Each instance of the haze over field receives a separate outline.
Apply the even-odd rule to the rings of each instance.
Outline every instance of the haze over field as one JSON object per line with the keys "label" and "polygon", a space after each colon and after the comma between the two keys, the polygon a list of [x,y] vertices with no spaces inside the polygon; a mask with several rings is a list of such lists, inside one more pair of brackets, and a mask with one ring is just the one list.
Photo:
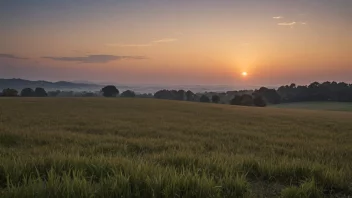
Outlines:
{"label": "haze over field", "polygon": [[[216,0],[169,1],[151,0],[116,1],[109,0],[95,1],[91,0],[61,1],[47,0],[13,0],[0,2],[0,22],[1,26],[0,49],[0,78],[19,78],[54,81],[65,80],[69,81],[80,80],[95,82],[111,82],[125,84],[157,84],[161,85],[182,84],[224,85],[246,87],[257,85],[272,85],[292,83],[305,84],[317,80],[331,80],[351,82],[352,60],[350,53],[352,46],[352,1],[348,0],[289,0]],[[248,75],[240,75],[245,71]]]}

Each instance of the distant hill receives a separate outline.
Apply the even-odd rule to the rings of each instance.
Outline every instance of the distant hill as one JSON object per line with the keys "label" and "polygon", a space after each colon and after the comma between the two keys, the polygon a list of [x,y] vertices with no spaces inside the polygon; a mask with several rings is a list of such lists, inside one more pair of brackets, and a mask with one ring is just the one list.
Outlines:
{"label": "distant hill", "polygon": [[78,83],[63,81],[53,82],[45,81],[39,80],[41,81],[33,81],[22,79],[0,79],[0,90],[7,88],[11,88],[15,89],[20,90],[24,88],[32,88],[41,87],[47,90],[76,90],[89,91],[100,90],[103,86],[103,85],[84,83]]}

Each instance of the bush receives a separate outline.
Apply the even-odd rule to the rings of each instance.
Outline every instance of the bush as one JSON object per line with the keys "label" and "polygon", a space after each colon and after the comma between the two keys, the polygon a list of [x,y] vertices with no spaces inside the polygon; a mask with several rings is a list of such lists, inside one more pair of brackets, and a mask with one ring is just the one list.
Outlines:
{"label": "bush", "polygon": [[231,105],[241,105],[241,96],[240,95],[236,95],[230,102]]}
{"label": "bush", "polygon": [[121,97],[135,97],[136,96],[135,92],[134,92],[130,90],[128,90],[124,91],[121,95]]}
{"label": "bush", "polygon": [[35,96],[35,93],[33,89],[31,88],[26,88],[22,89],[20,96],[21,95],[23,97],[31,97]]}
{"label": "bush", "polygon": [[251,95],[247,94],[242,94],[244,95],[239,96],[241,95],[236,95],[230,102],[231,105],[236,105],[249,106],[253,106],[254,102],[253,104],[253,99]]}
{"label": "bush", "polygon": [[220,101],[220,97],[217,95],[213,95],[212,98],[212,102],[215,103],[219,103]]}
{"label": "bush", "polygon": [[35,92],[35,96],[38,97],[47,97],[48,95],[46,91],[45,90],[45,89],[39,87],[37,88],[36,88],[34,92]]}
{"label": "bush", "polygon": [[49,91],[48,94],[49,97],[56,97],[62,92],[59,90],[55,90],[57,91]]}
{"label": "bush", "polygon": [[210,102],[210,99],[205,95],[203,95],[201,96],[199,101],[201,102],[205,102],[206,103]]}
{"label": "bush", "polygon": [[266,102],[262,96],[258,95],[259,96],[255,96],[253,100],[254,105],[258,107],[263,107],[267,106]]}
{"label": "bush", "polygon": [[5,97],[14,97],[18,96],[18,91],[14,89],[6,88],[8,89],[4,89],[2,92],[2,96]]}
{"label": "bush", "polygon": [[192,91],[188,90],[185,94],[186,96],[186,100],[189,101],[193,101],[195,96],[195,95]]}
{"label": "bush", "polygon": [[253,104],[253,99],[251,95],[245,94],[243,96],[242,94],[241,101],[241,105],[246,106],[253,106],[254,102]]}

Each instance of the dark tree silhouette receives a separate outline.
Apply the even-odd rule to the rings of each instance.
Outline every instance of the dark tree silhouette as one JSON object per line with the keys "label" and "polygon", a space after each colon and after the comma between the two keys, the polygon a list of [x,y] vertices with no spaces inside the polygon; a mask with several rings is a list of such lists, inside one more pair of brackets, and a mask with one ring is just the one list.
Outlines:
{"label": "dark tree silhouette", "polygon": [[34,92],[34,95],[37,97],[47,97],[48,95],[46,91],[45,90],[45,89],[38,87],[37,87]]}
{"label": "dark tree silhouette", "polygon": [[22,97],[31,97],[35,96],[35,93],[33,89],[31,88],[26,88],[22,89],[22,90],[20,94]]}
{"label": "dark tree silhouette", "polygon": [[187,93],[183,90],[181,90],[177,91],[176,101],[177,100],[184,100],[185,98],[185,93]]}
{"label": "dark tree silhouette", "polygon": [[254,96],[253,102],[255,106],[261,107],[265,107],[267,105],[265,100],[264,99],[261,95],[256,95],[258,96]]}
{"label": "dark tree silhouette", "polygon": [[121,92],[121,97],[135,97],[136,96],[135,92],[134,92],[130,90],[128,90],[124,91],[122,94]]}
{"label": "dark tree silhouette", "polygon": [[172,91],[166,90],[160,90],[158,91],[154,94],[155,99],[156,98],[161,99],[173,99],[173,95]]}
{"label": "dark tree silhouette", "polygon": [[212,102],[215,103],[219,103],[220,101],[220,97],[217,95],[213,95],[212,98]]}
{"label": "dark tree silhouette", "polygon": [[184,100],[186,96],[186,92],[183,90],[161,90],[157,91],[154,95],[155,98],[161,99],[178,100]]}
{"label": "dark tree silhouette", "polygon": [[[275,89],[269,89],[265,87],[261,87],[260,89],[254,92],[256,96],[257,95],[260,95],[266,99],[269,103],[273,104],[277,104],[281,103],[281,97]],[[293,85],[292,83],[291,86],[295,87],[294,83]]]}
{"label": "dark tree silhouette", "polygon": [[312,83],[307,86],[292,86],[292,84],[289,86],[287,85],[279,87],[278,92],[282,98],[282,102],[291,102],[314,101],[331,101],[348,102],[352,102],[352,85],[342,82],[339,83],[335,82],[330,82],[328,81],[323,83],[315,82]]}
{"label": "dark tree silhouette", "polygon": [[241,105],[246,106],[253,106],[254,102],[253,104],[253,99],[251,95],[247,94],[245,94],[241,96]]}
{"label": "dark tree silhouette", "polygon": [[194,97],[195,95],[192,91],[188,90],[186,93],[186,100],[189,101],[194,101]]}
{"label": "dark tree silhouette", "polygon": [[14,97],[18,96],[18,91],[14,89],[6,88],[8,89],[5,89],[3,90],[1,95],[4,97]]}
{"label": "dark tree silhouette", "polygon": [[236,95],[230,102],[231,105],[235,105],[248,106],[253,106],[254,102],[253,104],[253,97],[251,95],[247,94],[242,94],[244,95]]}
{"label": "dark tree silhouette", "polygon": [[62,92],[59,90],[55,90],[57,91],[48,91],[48,96],[51,97],[56,97]]}
{"label": "dark tree silhouette", "polygon": [[104,89],[103,87],[101,91],[103,92],[103,96],[106,97],[116,97],[119,93],[119,91],[115,86],[111,85],[107,85],[109,86],[105,86]]}
{"label": "dark tree silhouette", "polygon": [[202,102],[206,103],[210,102],[210,99],[205,95],[203,95],[201,96],[199,101]]}
{"label": "dark tree silhouette", "polygon": [[241,98],[243,98],[239,95],[235,95],[235,96],[230,102],[231,105],[241,105]]}

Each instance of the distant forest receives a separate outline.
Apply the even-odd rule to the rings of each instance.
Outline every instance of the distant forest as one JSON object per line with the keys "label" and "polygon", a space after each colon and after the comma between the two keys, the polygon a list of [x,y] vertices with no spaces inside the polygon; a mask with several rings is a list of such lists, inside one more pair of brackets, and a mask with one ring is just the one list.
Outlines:
{"label": "distant forest", "polygon": [[17,79],[13,78],[15,79],[0,79],[0,90],[4,89],[9,88],[15,89],[19,91],[25,88],[30,88],[35,89],[36,87],[40,87],[49,90],[57,90],[55,89],[64,90],[72,90],[93,89],[97,89],[101,88],[101,85],[94,84],[90,83],[81,83],[62,81],[54,82],[44,81],[42,80],[38,81],[34,81],[22,79]]}
{"label": "distant forest", "polygon": [[[46,91],[41,85],[51,86],[54,87],[50,82],[40,81],[34,81],[37,82],[43,82],[38,84],[39,86],[34,89],[30,87],[23,88],[20,92],[17,87],[22,87],[29,84],[20,85],[20,82],[25,80],[19,80],[18,82],[11,85],[17,85],[13,87],[4,88],[0,94],[3,97],[15,97],[19,96],[24,97],[133,97],[152,98],[173,100],[220,103],[224,104],[265,107],[268,104],[274,104],[295,102],[316,101],[327,101],[348,102],[352,102],[352,84],[348,84],[343,82],[323,82],[325,83],[314,82],[308,85],[299,85],[293,84],[281,86],[277,89],[272,89],[264,87],[254,90],[247,90],[220,92],[193,93],[192,91],[178,90],[160,90],[153,94],[138,94],[131,90],[127,90],[121,93],[115,86],[111,85],[105,86],[98,92],[63,91],[59,90],[55,91]],[[63,87],[74,87],[79,85],[88,86],[93,86],[88,84],[78,84],[66,82],[57,82]],[[1,87],[5,87],[4,86],[0,80]]]}

